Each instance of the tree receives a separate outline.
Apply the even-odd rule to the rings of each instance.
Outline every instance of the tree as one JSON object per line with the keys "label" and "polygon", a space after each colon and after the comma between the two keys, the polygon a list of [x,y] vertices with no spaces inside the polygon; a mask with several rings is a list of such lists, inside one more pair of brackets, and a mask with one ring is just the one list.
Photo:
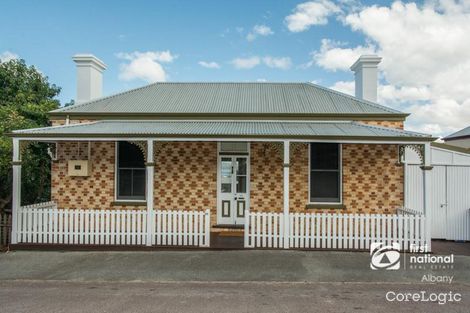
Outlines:
{"label": "tree", "polygon": [[[49,83],[48,78],[41,73],[33,66],[27,66],[24,60],[11,60],[7,62],[0,62],[0,212],[6,209],[11,203],[12,169],[12,140],[5,135],[13,130],[29,128],[51,126],[46,113],[59,107],[59,101],[55,98],[60,92],[60,88],[53,84]],[[22,177],[22,199],[25,204],[48,200],[50,196],[50,158],[47,153],[47,144],[41,143],[32,143],[22,155],[23,166]]]}

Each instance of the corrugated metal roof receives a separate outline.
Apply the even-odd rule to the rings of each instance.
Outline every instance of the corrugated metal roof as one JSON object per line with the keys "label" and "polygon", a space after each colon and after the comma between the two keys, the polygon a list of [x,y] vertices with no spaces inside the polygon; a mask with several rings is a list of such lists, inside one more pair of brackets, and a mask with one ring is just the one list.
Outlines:
{"label": "corrugated metal roof", "polygon": [[156,83],[147,86],[84,103],[71,106],[52,111],[51,113],[73,114],[114,113],[185,114],[303,114],[403,114],[402,112],[371,102],[359,99],[333,90],[309,83]]}
{"label": "corrugated metal roof", "polygon": [[233,137],[248,137],[311,138],[316,137],[333,138],[349,138],[353,137],[370,138],[385,138],[431,140],[430,136],[412,132],[390,128],[368,125],[362,123],[349,121],[339,122],[291,122],[269,121],[128,121],[106,120],[95,122],[15,131],[12,135],[22,137],[47,136],[51,137],[72,136],[80,137],[93,136],[138,136],[143,137],[147,136],[176,137],[212,137],[216,136]]}
{"label": "corrugated metal roof", "polygon": [[470,136],[470,126],[467,127],[443,138],[444,140],[455,139],[459,138],[460,137],[465,137]]}

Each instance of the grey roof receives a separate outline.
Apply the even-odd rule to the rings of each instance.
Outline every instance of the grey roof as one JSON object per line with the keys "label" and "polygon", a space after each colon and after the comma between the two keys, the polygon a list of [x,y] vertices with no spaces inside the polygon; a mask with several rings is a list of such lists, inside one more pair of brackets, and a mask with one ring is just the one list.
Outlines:
{"label": "grey roof", "polygon": [[157,83],[129,91],[52,111],[51,115],[82,114],[176,114],[228,114],[313,114],[356,114],[395,115],[406,116],[406,114],[375,103],[359,99],[333,90],[309,83],[208,83]]}
{"label": "grey roof", "polygon": [[464,137],[470,137],[470,126],[467,127],[443,138],[445,140],[449,140],[456,139]]}
{"label": "grey roof", "polygon": [[317,121],[313,122],[301,121],[292,122],[280,121],[155,121],[105,120],[94,122],[14,131],[13,136],[22,137],[116,137],[147,137],[151,136],[162,137],[216,137],[291,138],[336,138],[351,139],[349,138],[404,140],[430,141],[434,139],[430,136],[413,132],[383,127],[368,125],[358,122],[347,121],[329,122]]}

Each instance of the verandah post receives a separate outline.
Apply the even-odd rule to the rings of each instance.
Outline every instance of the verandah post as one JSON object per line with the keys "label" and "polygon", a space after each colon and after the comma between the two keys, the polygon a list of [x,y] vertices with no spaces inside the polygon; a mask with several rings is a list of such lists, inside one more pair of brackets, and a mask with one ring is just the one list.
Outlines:
{"label": "verandah post", "polygon": [[147,184],[146,185],[147,212],[147,236],[146,245],[149,246],[153,245],[154,235],[153,237],[154,232],[155,220],[153,212],[154,200],[154,154],[153,152],[154,140],[151,139],[147,140],[146,171]]}
{"label": "verandah post", "polygon": [[289,238],[290,234],[289,215],[289,177],[290,155],[290,141],[284,141],[283,144],[284,148],[283,167],[284,171],[283,180],[283,205],[284,227],[284,243],[283,247],[288,250],[289,246]]}
{"label": "verandah post", "polygon": [[13,169],[12,192],[12,219],[11,242],[13,245],[18,243],[17,231],[18,233],[18,227],[17,223],[18,219],[18,214],[21,203],[21,169],[20,146],[20,140],[16,138],[13,138],[13,156],[12,163]]}
{"label": "verandah post", "polygon": [[429,214],[430,211],[429,208],[431,193],[431,189],[430,170],[432,170],[431,161],[431,147],[430,143],[425,143],[424,145],[423,166],[421,167],[423,171],[423,210],[425,219],[425,223],[426,231],[425,233],[428,252],[432,251],[431,250],[431,226]]}

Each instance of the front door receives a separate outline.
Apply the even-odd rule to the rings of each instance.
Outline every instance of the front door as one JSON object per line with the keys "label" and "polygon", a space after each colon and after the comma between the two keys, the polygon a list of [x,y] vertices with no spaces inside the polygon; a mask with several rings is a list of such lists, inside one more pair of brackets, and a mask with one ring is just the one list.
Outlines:
{"label": "front door", "polygon": [[244,224],[245,210],[249,209],[249,156],[227,156],[223,155],[219,156],[218,187],[217,223],[222,224],[237,225]]}

